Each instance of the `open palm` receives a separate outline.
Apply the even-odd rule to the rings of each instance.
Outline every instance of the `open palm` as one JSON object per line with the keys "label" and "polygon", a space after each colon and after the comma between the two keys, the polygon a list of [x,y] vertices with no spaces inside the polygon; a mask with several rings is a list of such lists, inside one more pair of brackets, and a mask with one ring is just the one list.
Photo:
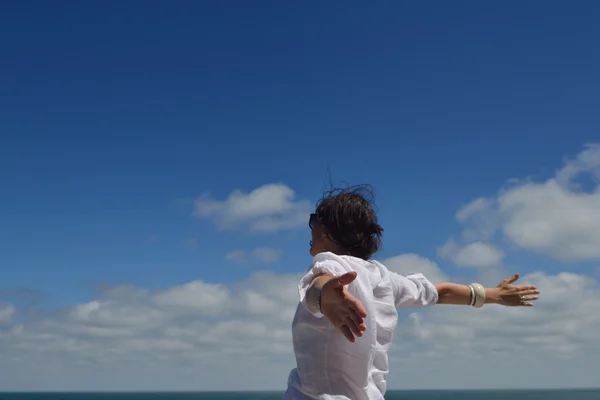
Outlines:
{"label": "open palm", "polygon": [[360,300],[349,293],[346,286],[356,279],[357,272],[349,272],[342,275],[334,277],[323,285],[321,293],[321,311],[326,318],[339,330],[340,330],[349,341],[354,342],[356,336],[362,336],[362,332],[366,331],[366,326],[363,319],[366,317],[366,312]]}
{"label": "open palm", "polygon": [[528,307],[533,306],[533,302],[539,298],[538,294],[541,292],[535,286],[529,285],[512,285],[519,279],[519,274],[514,274],[514,275],[502,281],[497,287],[495,303],[506,306],[526,306]]}

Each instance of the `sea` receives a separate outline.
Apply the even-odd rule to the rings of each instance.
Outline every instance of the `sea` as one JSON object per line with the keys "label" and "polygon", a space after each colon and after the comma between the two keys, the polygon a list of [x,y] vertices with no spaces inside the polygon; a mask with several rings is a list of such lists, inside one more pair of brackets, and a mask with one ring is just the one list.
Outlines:
{"label": "sea", "polygon": [[[0,393],[0,400],[280,400],[284,397],[282,392],[182,392],[170,393],[166,392],[154,393],[138,393],[134,392],[120,393],[110,393],[102,392],[90,393],[78,392],[60,393],[56,392],[50,393],[37,392],[33,393],[18,392],[20,393]],[[387,391],[386,400],[600,400],[600,389],[580,389],[576,390],[500,390],[436,391]]]}

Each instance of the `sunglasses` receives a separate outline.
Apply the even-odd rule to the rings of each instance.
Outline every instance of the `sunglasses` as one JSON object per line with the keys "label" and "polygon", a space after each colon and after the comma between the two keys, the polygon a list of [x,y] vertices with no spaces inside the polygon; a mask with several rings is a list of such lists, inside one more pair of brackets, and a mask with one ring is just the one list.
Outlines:
{"label": "sunglasses", "polygon": [[309,223],[309,227],[312,231],[316,225],[318,221],[318,219],[317,214],[313,213],[311,215],[310,213]]}

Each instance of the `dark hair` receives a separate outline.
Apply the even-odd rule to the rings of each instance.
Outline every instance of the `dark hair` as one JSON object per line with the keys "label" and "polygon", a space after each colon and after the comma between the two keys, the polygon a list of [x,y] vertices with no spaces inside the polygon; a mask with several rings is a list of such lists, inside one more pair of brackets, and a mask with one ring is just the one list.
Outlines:
{"label": "dark hair", "polygon": [[372,189],[369,185],[359,185],[341,189],[333,189],[326,192],[317,204],[315,213],[319,221],[323,226],[331,240],[353,256],[367,260],[381,248],[381,238],[383,234],[383,229],[378,223],[373,201],[374,197]]}

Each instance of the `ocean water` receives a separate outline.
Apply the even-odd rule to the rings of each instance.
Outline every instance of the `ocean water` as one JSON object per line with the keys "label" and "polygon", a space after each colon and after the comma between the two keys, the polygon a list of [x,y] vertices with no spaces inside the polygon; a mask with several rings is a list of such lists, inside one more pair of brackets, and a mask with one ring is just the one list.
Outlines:
{"label": "ocean water", "polygon": [[[387,391],[386,400],[514,400],[600,400],[600,390],[584,389],[580,390],[493,390],[479,391],[472,390],[466,391]],[[77,393],[0,393],[0,400],[280,400],[284,395],[280,392],[237,392],[233,393],[215,392],[180,393]]]}

